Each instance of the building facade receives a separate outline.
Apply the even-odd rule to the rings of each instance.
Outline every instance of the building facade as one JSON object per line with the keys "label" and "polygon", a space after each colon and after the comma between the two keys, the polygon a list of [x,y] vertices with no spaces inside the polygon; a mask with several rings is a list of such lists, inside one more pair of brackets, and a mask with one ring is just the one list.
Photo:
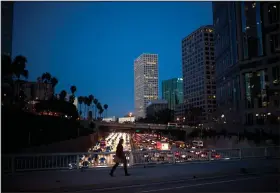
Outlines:
{"label": "building facade", "polygon": [[135,122],[135,117],[133,116],[131,117],[122,117],[118,118],[118,123],[124,123],[131,122]]}
{"label": "building facade", "polygon": [[23,89],[25,96],[25,100],[29,101],[36,100],[48,100],[52,98],[54,93],[54,89],[52,85],[52,84],[41,83],[37,82],[24,82],[26,83],[17,84],[16,83],[14,88],[15,90],[15,96],[18,96],[21,89],[22,91]]}
{"label": "building facade", "polygon": [[155,116],[156,113],[164,110],[168,109],[168,102],[165,100],[152,100],[152,101],[148,103],[146,110],[146,115],[147,117],[151,116]]}
{"label": "building facade", "polygon": [[[198,108],[202,111],[197,117],[200,122],[206,122],[212,119],[212,114],[216,109],[216,97],[215,68],[214,45],[214,33],[213,26],[203,26],[193,32],[182,40],[182,58],[183,80],[183,88],[184,96],[185,112],[190,111],[194,108]],[[191,121],[186,118],[186,122],[191,122]]]}
{"label": "building facade", "polygon": [[146,116],[146,108],[148,103],[153,100],[157,100],[158,98],[158,55],[156,54],[141,54],[134,62],[134,97],[135,113],[135,117],[138,118],[145,118]]}
{"label": "building facade", "polygon": [[238,120],[239,113],[240,97],[240,78],[238,66],[239,57],[238,56],[238,47],[237,38],[239,34],[237,30],[238,26],[237,24],[239,20],[236,16],[236,2],[213,2],[213,18],[215,31],[214,35],[215,45],[215,53],[216,75],[216,101],[218,110],[216,116],[219,116],[223,114],[227,114],[233,117]]}
{"label": "building facade", "polygon": [[181,121],[185,122],[186,114],[185,116],[186,112],[185,114],[185,108],[183,103],[182,103],[180,104],[179,104],[175,106],[174,115],[174,121]]}
{"label": "building facade", "polygon": [[162,81],[162,98],[168,102],[168,108],[172,110],[175,110],[175,106],[179,104],[183,103],[183,79],[181,78],[175,78],[171,79]]}
{"label": "building facade", "polygon": [[[213,12],[215,31],[215,42],[217,73],[217,98],[218,106],[222,113],[231,111],[236,111],[237,116],[230,114],[224,118],[236,119],[246,128],[262,128],[269,125],[269,128],[273,128],[273,126],[279,124],[280,116],[279,96],[280,90],[279,84],[280,76],[279,72],[280,68],[280,15],[279,8],[280,6],[278,2],[229,2],[223,3],[215,2],[213,5]],[[225,15],[231,16],[224,23],[220,22]],[[231,33],[228,40],[222,38],[225,33]],[[230,59],[220,62],[218,58],[227,58],[228,55]],[[230,101],[227,105],[222,99]],[[231,26],[225,29],[226,24]],[[233,42],[227,42],[231,40],[237,40]],[[225,51],[227,46],[229,51]],[[223,72],[226,75],[222,76]]]}
{"label": "building facade", "polygon": [[12,44],[13,26],[13,10],[14,2],[10,1],[3,1],[5,2],[1,2],[1,54],[3,54],[11,56],[12,54]]}

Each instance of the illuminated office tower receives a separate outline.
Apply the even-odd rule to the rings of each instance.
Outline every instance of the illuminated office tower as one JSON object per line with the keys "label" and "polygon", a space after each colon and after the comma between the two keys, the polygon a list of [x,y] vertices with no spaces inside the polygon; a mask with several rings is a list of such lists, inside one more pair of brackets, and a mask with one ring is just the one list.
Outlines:
{"label": "illuminated office tower", "polygon": [[135,117],[138,118],[142,118],[146,117],[146,109],[147,105],[150,101],[158,99],[158,55],[156,54],[141,54],[134,62],[134,97],[135,113]]}

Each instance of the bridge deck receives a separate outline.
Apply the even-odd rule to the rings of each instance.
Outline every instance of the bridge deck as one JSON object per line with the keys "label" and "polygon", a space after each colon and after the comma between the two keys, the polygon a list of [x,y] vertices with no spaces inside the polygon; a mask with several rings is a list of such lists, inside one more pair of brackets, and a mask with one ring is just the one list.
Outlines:
{"label": "bridge deck", "polygon": [[113,178],[109,176],[109,168],[89,170],[82,172],[78,170],[56,171],[49,171],[17,173],[2,176],[2,185],[3,191],[37,191],[66,190],[70,191],[81,190],[86,188],[91,189],[112,187],[116,187],[122,185],[144,184],[147,183],[172,180],[173,178],[180,179],[192,178],[194,175],[198,177],[204,177],[218,175],[223,175],[235,173],[240,173],[240,168],[251,168],[248,170],[267,171],[265,170],[275,171],[279,169],[278,160],[274,159],[270,160],[264,159],[249,159],[251,160],[231,161],[200,163],[181,164],[173,165],[160,165],[153,167],[144,168],[143,166],[129,168],[129,172],[133,175],[129,177],[125,177],[122,168],[118,168],[116,172],[116,177]]}

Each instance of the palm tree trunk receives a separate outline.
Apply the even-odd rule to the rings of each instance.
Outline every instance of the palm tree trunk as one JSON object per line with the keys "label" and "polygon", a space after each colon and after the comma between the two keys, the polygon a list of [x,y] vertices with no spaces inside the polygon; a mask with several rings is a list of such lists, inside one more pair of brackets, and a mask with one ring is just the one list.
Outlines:
{"label": "palm tree trunk", "polygon": [[97,119],[97,108],[95,104],[95,119]]}
{"label": "palm tree trunk", "polygon": [[84,104],[84,118],[86,118],[86,104]]}

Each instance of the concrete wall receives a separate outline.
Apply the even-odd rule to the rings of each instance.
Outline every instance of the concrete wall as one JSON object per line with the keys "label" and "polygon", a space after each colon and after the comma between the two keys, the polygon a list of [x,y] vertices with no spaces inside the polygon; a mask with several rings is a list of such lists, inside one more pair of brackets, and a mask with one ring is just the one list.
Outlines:
{"label": "concrete wall", "polygon": [[55,143],[47,145],[44,145],[36,147],[23,149],[23,153],[57,153],[66,152],[64,153],[71,152],[87,152],[90,147],[95,144],[98,140],[98,134],[96,133],[86,136],[82,136],[75,139],[68,140]]}

